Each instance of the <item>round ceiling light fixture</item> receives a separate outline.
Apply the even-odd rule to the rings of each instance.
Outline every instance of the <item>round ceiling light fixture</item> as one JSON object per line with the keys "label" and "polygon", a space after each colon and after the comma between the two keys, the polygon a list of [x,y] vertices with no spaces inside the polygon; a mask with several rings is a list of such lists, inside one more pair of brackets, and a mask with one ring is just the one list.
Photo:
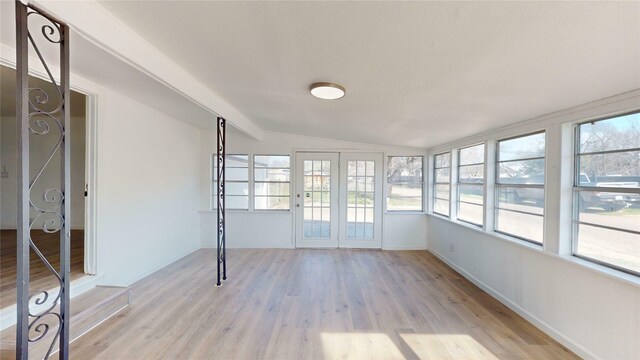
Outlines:
{"label": "round ceiling light fixture", "polygon": [[310,90],[312,95],[320,99],[333,100],[341,98],[345,95],[346,91],[344,87],[338,84],[326,82],[319,82],[311,85]]}

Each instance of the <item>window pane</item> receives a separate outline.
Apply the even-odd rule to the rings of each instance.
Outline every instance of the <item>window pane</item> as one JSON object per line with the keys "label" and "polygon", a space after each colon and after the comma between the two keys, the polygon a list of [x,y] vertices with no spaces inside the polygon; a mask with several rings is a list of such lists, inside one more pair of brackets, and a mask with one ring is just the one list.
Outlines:
{"label": "window pane", "polygon": [[255,168],[254,171],[254,177],[255,181],[262,181],[285,182],[289,182],[289,177],[290,169],[275,169],[259,168]]}
{"label": "window pane", "polygon": [[575,194],[578,198],[579,210],[578,217],[580,221],[612,227],[636,231],[640,231],[640,194],[634,193],[622,193],[602,192],[580,191]]}
{"label": "window pane", "polygon": [[248,196],[227,196],[225,199],[227,209],[234,209],[247,210],[248,208]]}
{"label": "window pane", "polygon": [[394,211],[422,211],[422,183],[418,184],[389,184],[388,191],[387,210]]}
{"label": "window pane", "polygon": [[458,219],[469,222],[474,224],[481,225],[483,224],[483,206],[474,204],[462,203],[458,203]]}
{"label": "window pane", "polygon": [[[237,196],[242,195],[249,195],[249,184],[244,182],[228,182],[228,180],[226,184],[227,188],[226,196],[235,195]],[[211,189],[213,196],[218,196],[218,181],[213,181]]]}
{"label": "window pane", "polygon": [[248,195],[248,183],[244,183],[226,182],[226,195]]}
{"label": "window pane", "polygon": [[[423,185],[422,162],[422,156],[394,156],[388,158],[388,163],[387,180],[388,184],[387,193],[387,211],[422,211],[422,189]],[[373,177],[367,177],[368,182],[365,191],[373,191]],[[368,171],[366,175],[373,175],[373,172]],[[358,190],[361,190],[358,184]]]}
{"label": "window pane", "polygon": [[499,187],[497,192],[496,207],[542,215],[544,210],[544,189],[538,188],[514,187]]}
{"label": "window pane", "polygon": [[[226,154],[225,156],[226,162],[226,166],[225,164],[226,169],[233,168],[248,168],[248,155]],[[214,169],[218,167],[217,154],[213,154],[212,159]]]}
{"label": "window pane", "polygon": [[480,144],[478,145],[461,149],[459,151],[459,165],[475,164],[484,162],[484,144]]}
{"label": "window pane", "polygon": [[580,212],[590,213],[609,212],[617,212],[627,207],[634,207],[629,211],[633,210],[636,211],[640,202],[640,194],[634,193],[603,192],[591,191],[578,191],[577,193]]}
{"label": "window pane", "polygon": [[254,158],[254,167],[258,168],[263,167],[271,167],[288,168],[290,167],[289,156],[275,156],[271,155],[265,156],[256,155]]}
{"label": "window pane", "polygon": [[538,133],[540,134],[535,134],[512,139],[500,141],[498,144],[499,151],[498,160],[502,161],[522,159],[526,158],[543,157],[545,156],[545,133]]}
{"label": "window pane", "polygon": [[496,214],[496,228],[498,231],[540,243],[544,242],[543,241],[544,220],[542,216],[526,214],[505,210],[498,210]]}
{"label": "window pane", "polygon": [[450,180],[450,172],[449,168],[444,168],[442,169],[436,169],[435,172],[435,181],[438,182],[448,183]]}
{"label": "window pane", "polygon": [[226,168],[225,171],[225,177],[227,181],[248,181],[248,168]]}
{"label": "window pane", "polygon": [[289,183],[254,183],[255,195],[260,195],[281,196],[289,196]]}
{"label": "window pane", "polygon": [[446,153],[442,154],[436,155],[434,160],[435,164],[435,168],[441,168],[450,167],[450,153]]}
{"label": "window pane", "polygon": [[275,197],[259,196],[255,196],[255,209],[262,210],[289,210],[289,197]]}
{"label": "window pane", "polygon": [[591,123],[581,124],[579,128],[580,153],[627,149],[640,148],[640,113],[636,113]]}
{"label": "window pane", "polygon": [[484,165],[475,165],[459,166],[459,182],[471,183],[482,184],[484,177]]}
{"label": "window pane", "polygon": [[536,160],[512,161],[500,163],[499,166],[499,174],[498,183],[503,184],[544,184],[545,159],[538,159]]}
{"label": "window pane", "polygon": [[467,184],[458,184],[458,200],[468,202],[474,203],[482,205],[483,203],[483,185]]}
{"label": "window pane", "polygon": [[226,168],[234,167],[247,168],[248,168],[248,155],[233,155],[227,154],[226,157]]}
{"label": "window pane", "polygon": [[583,224],[579,224],[577,242],[575,250],[577,254],[611,264],[640,273],[640,235],[596,227]]}
{"label": "window pane", "polygon": [[637,188],[640,183],[640,151],[625,152],[579,156],[580,174],[580,185],[593,186],[602,186],[625,187]]}
{"label": "window pane", "polygon": [[[227,209],[248,210],[248,155],[238,154],[225,154],[225,160],[226,196],[225,200]],[[212,205],[213,210],[217,208],[217,178],[218,166],[217,157],[214,153],[212,157],[213,172],[212,170],[212,194],[213,198]]]}
{"label": "window pane", "polygon": [[[254,203],[254,208],[260,210],[289,210],[289,206],[290,168],[289,170],[290,160],[288,155],[256,155],[254,158]],[[318,174],[322,173],[321,161],[316,164],[305,164],[304,170],[305,174],[317,172]]]}
{"label": "window pane", "polygon": [[422,197],[403,197],[399,198],[395,197],[389,197],[387,209],[390,211],[422,211]]}
{"label": "window pane", "polygon": [[450,185],[446,184],[436,184],[435,187],[435,197],[438,198],[443,199],[447,199],[448,201],[450,194]]}
{"label": "window pane", "polygon": [[[387,182],[422,182],[422,156],[412,156],[402,157],[394,156],[388,158]],[[366,175],[373,175],[373,173]]]}
{"label": "window pane", "polygon": [[440,214],[447,216],[449,216],[449,201],[447,200],[436,199],[438,198],[434,199],[434,207],[433,211]]}

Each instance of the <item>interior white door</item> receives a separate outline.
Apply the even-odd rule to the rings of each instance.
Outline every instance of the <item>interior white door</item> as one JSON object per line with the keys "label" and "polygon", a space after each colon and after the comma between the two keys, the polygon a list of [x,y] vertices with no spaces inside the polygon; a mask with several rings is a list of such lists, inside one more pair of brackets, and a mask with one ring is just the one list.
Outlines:
{"label": "interior white door", "polygon": [[339,247],[350,248],[382,248],[382,170],[383,158],[382,154],[370,153],[340,153],[340,234]]}
{"label": "interior white door", "polygon": [[338,247],[339,218],[338,213],[338,185],[339,157],[338,153],[311,153],[297,152],[296,157],[296,192],[295,196],[296,216],[296,247],[331,248]]}

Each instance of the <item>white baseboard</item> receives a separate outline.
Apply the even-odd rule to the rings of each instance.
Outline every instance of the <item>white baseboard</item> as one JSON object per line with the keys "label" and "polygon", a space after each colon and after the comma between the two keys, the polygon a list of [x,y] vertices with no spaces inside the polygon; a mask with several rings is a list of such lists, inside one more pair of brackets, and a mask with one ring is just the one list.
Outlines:
{"label": "white baseboard", "polygon": [[399,251],[410,251],[423,250],[427,250],[429,249],[425,246],[420,246],[414,247],[416,246],[401,247],[397,247],[391,246],[393,247],[383,247],[382,250]]}
{"label": "white baseboard", "polygon": [[121,286],[128,287],[134,283],[152,274],[173,263],[187,256],[200,249],[201,248],[196,247],[186,251],[176,256],[172,256],[161,261],[156,263],[156,265],[147,270],[140,272],[134,276],[130,277],[124,281],[116,283],[108,282],[98,284],[98,285],[111,286]]}
{"label": "white baseboard", "polygon": [[438,252],[433,249],[427,249],[434,255],[467,279],[499,301],[513,311],[528,321],[554,339],[572,351],[579,356],[585,359],[601,359],[599,357],[570,338],[561,333],[545,322],[502,295],[476,278],[472,275],[449,260]]}
{"label": "white baseboard", "polygon": [[[88,275],[75,280],[71,282],[70,298],[73,298],[82,294],[96,287],[100,277]],[[0,309],[0,331],[12,326],[16,324],[17,318],[17,307],[14,303],[13,305]],[[51,294],[57,292],[58,287],[47,290]]]}
{"label": "white baseboard", "polygon": [[[296,247],[292,245],[288,245],[286,246],[240,246],[242,247],[236,246],[227,246],[226,249],[278,249],[293,249]],[[216,247],[214,246],[207,246],[209,245],[201,247],[201,249],[216,249]]]}

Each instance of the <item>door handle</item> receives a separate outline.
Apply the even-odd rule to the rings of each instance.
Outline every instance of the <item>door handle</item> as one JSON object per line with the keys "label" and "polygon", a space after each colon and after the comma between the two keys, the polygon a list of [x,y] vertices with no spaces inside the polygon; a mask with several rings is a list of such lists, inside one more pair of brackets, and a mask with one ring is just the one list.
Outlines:
{"label": "door handle", "polygon": [[295,207],[298,207],[299,209],[300,205],[299,203],[295,205],[297,206]]}

